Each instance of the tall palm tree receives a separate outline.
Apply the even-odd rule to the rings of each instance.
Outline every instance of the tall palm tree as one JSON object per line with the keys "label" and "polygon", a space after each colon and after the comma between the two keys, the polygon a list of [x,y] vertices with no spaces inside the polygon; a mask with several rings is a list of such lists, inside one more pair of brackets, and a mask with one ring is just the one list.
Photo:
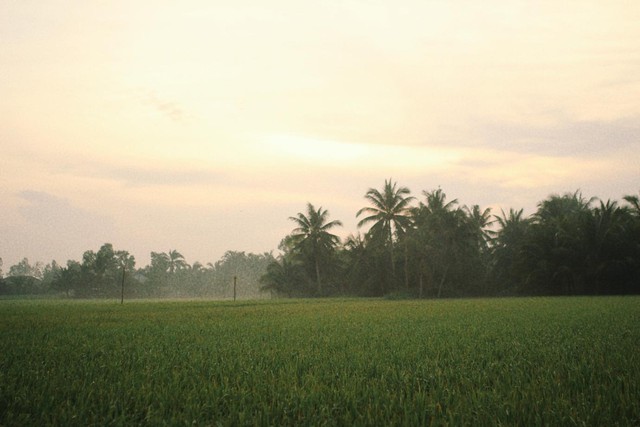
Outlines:
{"label": "tall palm tree", "polygon": [[493,215],[498,228],[492,240],[493,271],[495,290],[497,292],[507,292],[519,289],[523,285],[528,274],[525,262],[527,258],[524,253],[525,249],[528,245],[526,237],[533,219],[524,216],[524,209],[517,210],[510,208],[508,213],[501,209],[501,215]]}
{"label": "tall palm tree", "polygon": [[339,220],[327,222],[330,213],[320,207],[317,210],[311,203],[307,203],[307,214],[299,213],[296,216],[288,218],[298,225],[292,232],[291,237],[294,243],[294,247],[302,253],[310,256],[314,265],[318,294],[322,295],[322,286],[320,270],[320,265],[321,259],[330,253],[341,240],[335,235],[329,233],[329,229],[343,225]]}
{"label": "tall palm tree", "polygon": [[385,181],[382,191],[372,188],[366,192],[365,198],[373,205],[362,208],[357,212],[356,217],[366,214],[364,218],[359,221],[358,228],[370,223],[374,223],[369,231],[370,236],[375,239],[380,239],[388,245],[391,269],[393,278],[395,279],[394,245],[395,237],[403,233],[410,227],[411,221],[411,216],[409,213],[409,205],[414,198],[410,195],[410,190],[406,187],[398,187],[397,184],[390,179]]}
{"label": "tall palm tree", "polygon": [[430,191],[423,190],[423,194],[426,199],[426,203],[422,204],[428,213],[433,214],[444,212],[448,212],[453,211],[459,200],[454,199],[446,203],[446,195],[442,189],[438,187],[438,189]]}
{"label": "tall palm tree", "polygon": [[472,208],[465,206],[469,223],[471,230],[476,236],[479,244],[483,250],[487,248],[487,244],[496,233],[492,230],[487,228],[495,222],[491,218],[491,208],[487,208],[483,210],[477,205],[473,205]]}
{"label": "tall palm tree", "polygon": [[[430,275],[437,283],[437,296],[440,297],[445,284],[449,278],[456,263],[460,264],[468,248],[469,226],[467,217],[463,209],[457,207],[458,202],[456,198],[447,203],[446,195],[441,188],[435,190],[422,192],[425,198],[413,212],[414,222],[416,229],[416,236],[422,246],[421,251],[423,259],[428,257],[430,261]],[[428,264],[425,259],[423,264]]]}
{"label": "tall palm tree", "polygon": [[162,252],[151,252],[150,256],[151,260],[150,269],[158,273],[166,273],[169,268],[169,257],[166,253]]}
{"label": "tall palm tree", "polygon": [[640,197],[639,197],[635,195],[627,195],[622,198],[629,204],[632,211],[636,216],[640,216]]}
{"label": "tall palm tree", "polygon": [[171,250],[168,252],[169,272],[173,273],[177,270],[183,269],[189,267],[185,260],[184,256],[176,250]]}

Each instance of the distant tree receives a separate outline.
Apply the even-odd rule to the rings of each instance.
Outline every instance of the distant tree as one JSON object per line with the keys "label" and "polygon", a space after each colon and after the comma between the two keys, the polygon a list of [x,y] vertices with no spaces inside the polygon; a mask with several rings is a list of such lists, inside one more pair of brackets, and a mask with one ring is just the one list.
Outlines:
{"label": "distant tree", "polygon": [[585,240],[584,227],[591,214],[590,206],[596,198],[587,199],[578,191],[561,195],[552,195],[538,204],[538,209],[532,218],[530,233],[527,239],[525,265],[528,271],[527,284],[530,293],[555,294],[571,294],[582,293],[585,288],[586,282],[585,262],[589,248]]}
{"label": "distant tree", "polygon": [[633,214],[637,217],[640,217],[640,197],[636,195],[626,195],[622,198],[629,204]]}
{"label": "distant tree", "polygon": [[[114,297],[120,295],[122,279],[122,271],[124,266],[128,271],[133,272],[135,267],[135,259],[126,251],[116,251],[111,243],[104,243],[97,252],[91,250],[85,251],[80,268],[82,277],[82,287],[75,289],[74,295],[84,297]],[[126,280],[133,281],[132,274]],[[131,282],[129,288],[133,282]]]}
{"label": "distant tree", "polygon": [[198,261],[196,261],[191,265],[190,270],[193,272],[201,272],[205,270],[205,268],[203,264]]}
{"label": "distant tree", "polygon": [[[476,223],[483,218],[469,219],[462,208],[457,207],[457,199],[447,202],[445,193],[440,189],[430,191],[422,191],[426,201],[420,203],[418,207],[412,210],[414,229],[411,236],[413,246],[419,255],[418,265],[421,269],[419,273],[420,293],[423,294],[422,286],[423,277],[426,277],[430,287],[435,288],[437,297],[443,296],[443,292],[450,296],[461,295],[479,292],[470,283],[478,280],[481,247],[478,242],[480,232]],[[453,286],[444,286],[450,283]]]}
{"label": "distant tree", "polygon": [[493,237],[491,250],[492,258],[491,263],[493,293],[517,293],[522,291],[528,275],[524,263],[526,240],[528,236],[531,220],[523,216],[523,209],[517,210],[511,208],[507,214],[502,210],[500,216],[494,214],[494,219],[498,225],[498,229]]}
{"label": "distant tree", "polygon": [[167,273],[169,270],[170,261],[169,263],[169,257],[166,253],[160,252],[162,253],[151,252],[150,256],[151,260],[150,269],[158,273]]}
{"label": "distant tree", "polygon": [[343,224],[338,220],[328,222],[329,212],[321,207],[317,209],[309,202],[307,205],[307,214],[299,213],[294,217],[288,218],[298,225],[292,232],[291,237],[295,249],[297,249],[302,256],[310,259],[314,267],[317,290],[318,295],[322,295],[321,264],[332,256],[340,240],[337,236],[330,233],[329,230]]}
{"label": "distant tree", "polygon": [[[368,233],[368,237],[378,241],[388,248],[389,262],[392,274],[392,283],[396,279],[396,269],[394,257],[394,246],[398,235],[403,233],[410,226],[411,220],[409,213],[409,204],[414,198],[409,196],[410,190],[406,187],[398,187],[396,182],[392,182],[390,179],[385,181],[382,191],[372,188],[366,192],[365,198],[372,205],[362,208],[357,212],[356,217],[365,216],[358,222],[358,228],[369,224],[373,224]],[[381,292],[385,293],[384,287]]]}
{"label": "distant tree", "polygon": [[8,276],[30,276],[41,280],[43,276],[43,267],[41,262],[37,262],[33,265],[30,264],[28,258],[24,257],[21,261],[14,265],[10,267]]}
{"label": "distant tree", "polygon": [[466,205],[464,208],[467,214],[468,222],[472,232],[475,236],[477,242],[482,251],[486,251],[490,242],[491,242],[496,233],[489,228],[495,221],[492,217],[491,212],[491,208],[487,208],[483,210],[477,205],[473,205],[470,209]]}
{"label": "distant tree", "polygon": [[237,278],[237,294],[238,298],[249,297],[255,298],[263,296],[261,289],[263,285],[261,278],[267,270],[267,266],[276,259],[269,253],[257,254],[240,251],[228,251],[209,269],[207,269],[205,273],[210,280],[207,284],[206,292],[218,297],[228,298],[233,295],[233,287],[234,277]]}
{"label": "distant tree", "polygon": [[45,266],[43,270],[43,279],[42,277],[43,284],[43,288],[47,289],[51,288],[51,286],[58,272],[61,268],[55,260],[53,260]]}
{"label": "distant tree", "polygon": [[268,264],[265,273],[260,277],[261,291],[268,291],[276,295],[290,297],[300,297],[309,295],[310,290],[303,285],[307,282],[305,279],[305,273],[301,265],[293,259],[286,257],[282,257],[278,260],[274,260]]}
{"label": "distant tree", "polygon": [[169,263],[168,267],[170,273],[174,273],[178,270],[185,269],[189,266],[185,260],[184,256],[176,250],[170,250],[168,253],[168,263]]}
{"label": "distant tree", "polygon": [[[385,249],[372,240],[364,238],[359,234],[355,236],[352,235],[347,238],[340,253],[343,266],[344,276],[342,281],[346,286],[343,285],[343,292],[356,295],[367,296],[376,296],[381,294],[381,290],[385,288],[384,282],[385,278],[385,271],[388,267]],[[377,262],[380,260],[384,262]]]}
{"label": "distant tree", "polygon": [[68,298],[74,292],[83,289],[83,276],[82,267],[80,263],[76,261],[68,260],[66,267],[60,268],[55,271],[53,280],[51,284],[52,289],[64,292]]}
{"label": "distant tree", "polygon": [[640,259],[638,249],[640,242],[638,230],[634,230],[634,218],[631,209],[627,207],[621,207],[614,201],[608,200],[607,202],[599,201],[599,205],[592,209],[583,226],[585,250],[583,288],[578,293],[601,294],[605,293],[609,294],[630,293],[639,290],[634,279]]}

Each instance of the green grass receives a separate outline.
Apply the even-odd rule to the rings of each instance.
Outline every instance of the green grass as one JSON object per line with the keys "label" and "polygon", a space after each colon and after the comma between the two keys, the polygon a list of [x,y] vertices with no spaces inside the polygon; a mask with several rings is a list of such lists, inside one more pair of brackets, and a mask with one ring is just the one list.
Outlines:
{"label": "green grass", "polygon": [[242,302],[128,302],[122,306],[113,302],[41,301],[0,301],[0,425],[417,425],[640,425],[640,297],[609,297],[605,298],[542,298],[423,301],[353,300],[293,300]]}

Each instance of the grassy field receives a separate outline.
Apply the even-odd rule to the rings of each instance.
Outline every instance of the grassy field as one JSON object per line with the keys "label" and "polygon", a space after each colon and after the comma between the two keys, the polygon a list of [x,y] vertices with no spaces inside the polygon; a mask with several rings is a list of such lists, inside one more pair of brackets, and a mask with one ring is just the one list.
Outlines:
{"label": "grassy field", "polygon": [[122,306],[114,302],[47,301],[0,301],[0,425],[464,425],[640,425],[640,297],[605,297],[601,298],[542,298],[421,301],[358,300],[288,300],[245,302],[127,302]]}

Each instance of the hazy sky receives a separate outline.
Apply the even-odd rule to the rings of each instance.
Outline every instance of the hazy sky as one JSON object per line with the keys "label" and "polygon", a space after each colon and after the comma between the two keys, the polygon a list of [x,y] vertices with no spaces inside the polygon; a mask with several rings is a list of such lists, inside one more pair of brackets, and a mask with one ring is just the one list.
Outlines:
{"label": "hazy sky", "polygon": [[548,194],[582,190],[585,195],[616,199],[640,191],[640,1],[527,1],[333,0],[135,1],[3,0],[0,6],[0,249],[5,271],[24,256],[41,261],[80,259],[83,252],[109,242],[134,254],[140,267],[149,263],[149,251],[180,250],[190,263],[216,261],[226,250],[271,251],[294,226],[287,218],[305,209],[306,201],[325,208],[345,225],[341,236],[357,232],[355,212],[365,205],[364,194],[369,187],[380,188],[388,177],[411,189],[414,195],[439,187],[462,204],[524,209],[528,215]]}

